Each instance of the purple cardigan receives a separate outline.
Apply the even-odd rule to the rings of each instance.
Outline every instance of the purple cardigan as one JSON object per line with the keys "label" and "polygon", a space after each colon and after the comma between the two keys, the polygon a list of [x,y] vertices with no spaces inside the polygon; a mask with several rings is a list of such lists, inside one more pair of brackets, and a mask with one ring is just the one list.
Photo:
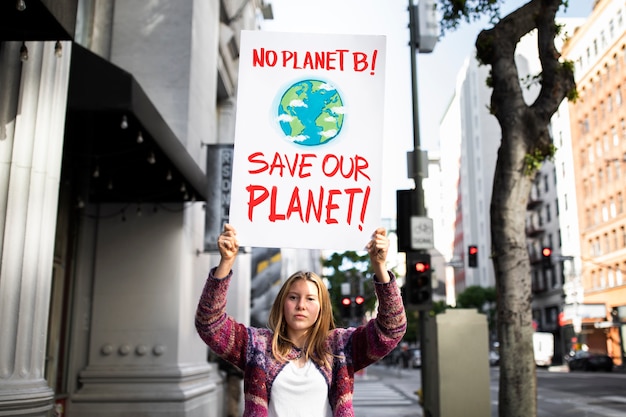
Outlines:
{"label": "purple cardigan", "polygon": [[[274,360],[271,350],[272,330],[259,328],[248,327],[237,322],[225,312],[227,291],[232,272],[224,279],[215,278],[212,269],[207,280],[198,305],[195,322],[199,335],[214,352],[244,371],[245,410],[242,417],[262,417],[268,415],[268,407],[272,384],[279,373],[286,364]],[[332,369],[318,368],[326,380],[329,390],[329,398],[334,417],[350,417],[354,415],[352,403],[355,372],[383,358],[399,343],[406,331],[406,317],[399,289],[392,272],[390,283],[376,283],[375,290],[379,303],[377,317],[365,324],[356,328],[337,328],[330,331],[327,341],[331,351],[335,356],[332,365]],[[297,353],[294,348],[289,357],[295,359]]]}

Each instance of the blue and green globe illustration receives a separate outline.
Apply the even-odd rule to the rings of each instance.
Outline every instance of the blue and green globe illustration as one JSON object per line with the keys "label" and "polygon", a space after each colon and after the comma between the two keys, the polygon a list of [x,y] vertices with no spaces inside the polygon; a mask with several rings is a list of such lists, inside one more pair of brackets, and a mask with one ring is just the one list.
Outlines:
{"label": "blue and green globe illustration", "polygon": [[325,81],[309,79],[296,82],[283,93],[278,106],[278,120],[282,130],[289,140],[305,146],[317,146],[326,144],[338,136],[342,128],[344,119],[344,110],[343,101],[339,93],[334,86]]}

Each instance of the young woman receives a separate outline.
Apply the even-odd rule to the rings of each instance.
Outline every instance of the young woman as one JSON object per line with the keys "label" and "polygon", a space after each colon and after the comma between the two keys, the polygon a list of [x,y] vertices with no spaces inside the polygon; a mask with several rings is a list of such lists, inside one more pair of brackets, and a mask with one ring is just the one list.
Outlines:
{"label": "young woman", "polygon": [[217,239],[221,260],[210,272],[197,308],[196,327],[199,335],[216,354],[244,371],[245,417],[348,417],[354,415],[352,403],[354,383],[354,373],[386,356],[401,340],[406,330],[406,317],[399,289],[392,273],[385,268],[389,244],[384,228],[378,228],[366,246],[375,275],[375,290],[379,303],[377,317],[356,328],[335,328],[329,294],[321,278],[313,272],[296,272],[284,283],[275,300],[268,319],[268,329],[247,327],[237,322],[225,312],[228,285],[232,275],[232,269],[239,247],[233,226],[227,225]]}

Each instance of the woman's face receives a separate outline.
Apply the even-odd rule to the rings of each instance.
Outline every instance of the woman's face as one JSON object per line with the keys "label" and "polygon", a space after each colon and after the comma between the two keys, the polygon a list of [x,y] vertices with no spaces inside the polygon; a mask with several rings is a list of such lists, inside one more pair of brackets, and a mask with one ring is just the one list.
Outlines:
{"label": "woman's face", "polygon": [[287,325],[288,335],[290,339],[295,340],[306,333],[306,331],[312,327],[318,318],[320,311],[320,301],[317,286],[312,282],[304,279],[300,279],[293,282],[287,293],[284,304],[284,314]]}

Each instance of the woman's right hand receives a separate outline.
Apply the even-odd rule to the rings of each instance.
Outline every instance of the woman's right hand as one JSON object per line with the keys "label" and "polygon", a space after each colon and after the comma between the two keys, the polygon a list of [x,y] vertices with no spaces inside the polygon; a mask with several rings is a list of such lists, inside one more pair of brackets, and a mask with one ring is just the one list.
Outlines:
{"label": "woman's right hand", "polygon": [[229,224],[225,224],[223,231],[218,237],[217,242],[218,249],[221,257],[220,262],[215,272],[215,277],[223,278],[227,276],[230,272],[234,263],[239,247],[234,227]]}

